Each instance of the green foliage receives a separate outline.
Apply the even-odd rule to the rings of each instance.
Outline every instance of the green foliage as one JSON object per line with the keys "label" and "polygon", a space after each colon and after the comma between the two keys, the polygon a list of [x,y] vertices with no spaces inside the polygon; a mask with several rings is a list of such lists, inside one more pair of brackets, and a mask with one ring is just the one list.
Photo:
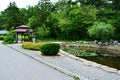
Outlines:
{"label": "green foliage", "polygon": [[66,9],[58,12],[54,15],[55,17],[56,19],[57,17],[58,23],[58,27],[60,31],[59,31],[61,35],[60,36],[64,39],[76,40],[76,39],[78,40],[86,37],[87,28],[92,25],[95,20],[96,20],[96,16],[97,10],[96,11],[95,7],[91,6],[78,7],[77,5],[73,5],[72,7],[68,7],[70,8],[66,7],[66,6],[64,7],[68,9]]}
{"label": "green foliage", "polygon": [[45,25],[43,25],[43,26],[38,28],[36,34],[38,39],[39,38],[45,38],[49,36],[50,32],[49,33],[49,28],[45,27]]}
{"label": "green foliage", "polygon": [[[120,23],[120,16],[119,18],[120,12],[120,1],[118,0],[111,0],[114,2],[110,3],[109,4],[109,0],[78,0],[74,1],[70,0],[57,0],[59,1],[53,4],[52,2],[45,0],[39,0],[38,4],[34,6],[29,6],[26,8],[18,8],[15,2],[10,3],[7,8],[3,11],[1,12],[0,17],[0,28],[1,30],[4,29],[10,30],[11,26],[15,28],[20,25],[23,24],[27,25],[33,28],[37,37],[40,39],[43,38],[43,39],[48,38],[60,39],[69,40],[75,40],[92,39],[88,36],[87,31],[88,31],[87,29],[95,23],[93,22],[105,22],[105,23],[113,25],[114,29],[115,27],[114,39],[120,40],[120,33],[119,35],[120,29],[119,27]],[[80,3],[79,7],[77,4],[79,4],[76,2],[80,2]],[[105,37],[106,41],[108,38],[109,37]],[[93,37],[91,38],[95,38],[97,37]],[[40,31],[41,29],[41,33]],[[98,32],[97,34],[99,34]]]}
{"label": "green foliage", "polygon": [[59,51],[60,45],[55,43],[46,43],[48,44],[43,44],[41,48],[41,50],[42,54],[47,55],[57,55],[57,54]]}
{"label": "green foliage", "polygon": [[14,42],[15,40],[15,32],[14,31],[10,31],[4,38],[4,39],[3,43],[6,44],[11,44],[16,42]]}
{"label": "green foliage", "polygon": [[[86,0],[84,3],[87,5],[93,5],[98,8],[102,7],[105,3],[107,1],[105,0]],[[83,0],[83,1],[84,1],[85,0]]]}
{"label": "green foliage", "polygon": [[5,35],[4,37],[4,35],[0,35],[0,40],[4,40]]}
{"label": "green foliage", "polygon": [[50,2],[45,0],[39,0],[38,4],[39,12],[39,16],[38,14],[39,20],[38,18],[40,25],[40,26],[45,25],[47,18],[50,14],[50,11],[51,13],[54,9],[54,5]]}
{"label": "green foliage", "polygon": [[80,80],[78,77],[74,76],[74,80]]}
{"label": "green foliage", "polygon": [[88,31],[89,36],[95,39],[99,39],[104,41],[104,40],[108,39],[113,36],[115,28],[110,24],[107,24],[103,22],[95,22],[94,25],[89,28]]}
{"label": "green foliage", "polygon": [[5,22],[6,26],[6,29],[9,30],[12,28],[10,27],[14,27],[14,28],[20,25],[21,21],[20,23],[20,18],[19,9],[16,4],[17,3],[13,2],[11,3],[10,1],[9,7],[8,5],[7,9],[5,9],[4,13],[5,15],[4,16],[6,19],[6,24]]}
{"label": "green foliage", "polygon": [[29,42],[25,42],[22,44],[22,48],[26,49],[39,51],[43,43],[35,43]]}
{"label": "green foliage", "polygon": [[14,41],[13,37],[12,37],[9,35],[7,35],[4,39],[3,45],[4,44],[10,44],[14,43]]}
{"label": "green foliage", "polygon": [[62,46],[62,49],[66,51],[71,54],[75,55],[76,56],[97,56],[97,54],[95,53],[87,52],[83,50],[81,50],[75,47],[68,47]]}
{"label": "green foliage", "polygon": [[14,38],[9,35],[8,35],[4,38],[4,42],[2,43],[6,44],[10,44],[14,43]]}
{"label": "green foliage", "polygon": [[30,17],[28,21],[28,25],[32,27],[32,29],[36,29],[38,20],[37,19],[35,16],[31,16],[33,17]]}
{"label": "green foliage", "polygon": [[26,36],[21,40],[26,41],[30,41],[30,38],[27,36]]}

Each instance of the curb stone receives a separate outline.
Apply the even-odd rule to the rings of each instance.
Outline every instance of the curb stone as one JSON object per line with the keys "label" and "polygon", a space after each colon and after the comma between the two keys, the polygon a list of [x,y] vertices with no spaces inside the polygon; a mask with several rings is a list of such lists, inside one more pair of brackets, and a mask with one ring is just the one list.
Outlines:
{"label": "curb stone", "polygon": [[116,73],[120,74],[120,70]]}
{"label": "curb stone", "polygon": [[66,70],[62,68],[56,66],[52,64],[45,61],[44,61],[38,57],[35,57],[31,55],[18,50],[8,45],[5,45],[12,49],[16,50],[16,51],[21,53],[24,54],[24,55],[29,57],[33,59],[46,65],[56,70],[69,76],[73,77],[77,76],[80,80],[90,80],[82,76],[80,76],[76,74]]}

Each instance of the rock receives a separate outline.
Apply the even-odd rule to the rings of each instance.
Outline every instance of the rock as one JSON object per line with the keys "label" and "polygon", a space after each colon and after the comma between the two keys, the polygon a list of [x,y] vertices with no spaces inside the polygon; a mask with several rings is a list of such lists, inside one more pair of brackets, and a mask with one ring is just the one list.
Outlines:
{"label": "rock", "polygon": [[99,42],[96,40],[94,40],[94,44],[97,44]]}
{"label": "rock", "polygon": [[120,46],[120,43],[117,44]]}
{"label": "rock", "polygon": [[107,42],[103,43],[106,45],[109,45],[109,43]]}
{"label": "rock", "polygon": [[100,45],[104,44],[102,42],[98,42],[99,46]]}
{"label": "rock", "polygon": [[108,67],[106,66],[101,66],[102,69],[108,71],[108,72],[112,72],[117,73],[117,69]]}
{"label": "rock", "polygon": [[89,42],[83,42],[83,44],[89,44]]}
{"label": "rock", "polygon": [[120,70],[116,73],[120,74]]}
{"label": "rock", "polygon": [[94,67],[100,67],[102,65],[94,62],[93,62],[90,64]]}
{"label": "rock", "polygon": [[118,45],[118,41],[116,39],[113,43],[114,45]]}

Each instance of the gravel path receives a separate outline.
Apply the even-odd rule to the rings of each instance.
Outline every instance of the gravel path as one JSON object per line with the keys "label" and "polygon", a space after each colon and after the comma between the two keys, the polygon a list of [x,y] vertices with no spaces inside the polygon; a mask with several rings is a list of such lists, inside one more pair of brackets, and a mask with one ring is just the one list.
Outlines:
{"label": "gravel path", "polygon": [[84,64],[84,63],[79,60],[74,59],[68,56],[61,54],[61,56],[51,56],[53,57],[44,56],[40,55],[40,52],[39,51],[35,51],[27,50],[21,48],[21,44],[17,44],[13,45],[9,45],[9,47],[13,48],[19,51],[30,55],[34,57],[39,58],[54,65],[64,69],[71,72],[76,74],[80,76],[82,76],[90,80],[120,80],[120,75],[116,73],[112,73],[104,70],[103,69],[91,66],[88,66]]}

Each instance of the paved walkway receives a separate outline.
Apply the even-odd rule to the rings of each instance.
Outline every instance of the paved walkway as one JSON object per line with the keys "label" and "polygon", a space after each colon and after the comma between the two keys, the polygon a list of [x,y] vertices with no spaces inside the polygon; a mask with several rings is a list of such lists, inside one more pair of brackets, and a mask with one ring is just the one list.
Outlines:
{"label": "paved walkway", "polygon": [[68,71],[73,72],[71,73],[77,74],[77,75],[82,77],[82,79],[80,80],[84,80],[84,78],[87,78],[89,80],[120,80],[120,75],[115,73],[113,73],[103,70],[103,69],[91,66],[86,66],[88,65],[82,64],[84,63],[80,61],[67,56],[62,54],[61,56],[52,57],[44,56],[40,55],[40,52],[39,51],[35,51],[27,50],[21,48],[21,44],[17,44],[13,45],[9,45],[11,48],[16,49],[16,50],[28,55],[29,55],[39,60],[42,60],[56,66]]}
{"label": "paved walkway", "polygon": [[[0,80],[74,80],[73,77],[71,77],[49,67],[45,65],[44,64],[37,61],[27,56],[26,56],[15,50],[2,44],[0,44]],[[16,46],[18,47],[18,45],[13,45]]]}

